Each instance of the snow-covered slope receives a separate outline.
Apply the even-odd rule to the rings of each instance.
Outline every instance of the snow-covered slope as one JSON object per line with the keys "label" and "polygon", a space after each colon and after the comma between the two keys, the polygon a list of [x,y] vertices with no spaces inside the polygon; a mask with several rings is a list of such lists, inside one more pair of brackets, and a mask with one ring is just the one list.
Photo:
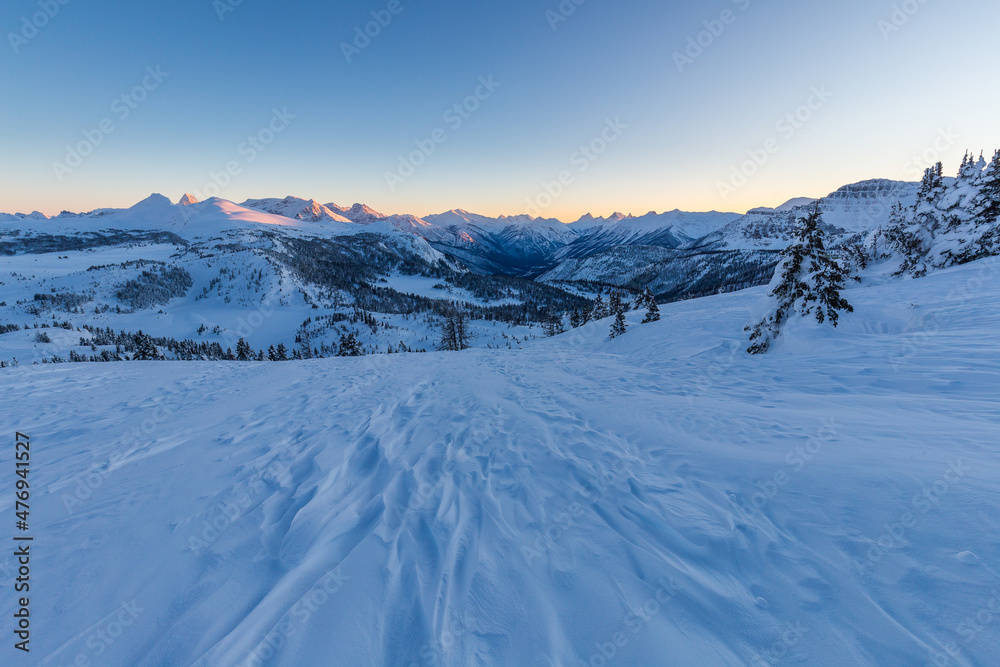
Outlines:
{"label": "snow-covered slope", "polygon": [[[919,184],[878,179],[845,186],[818,201],[826,224],[831,232],[839,230],[841,235],[864,234],[885,225],[888,221],[893,206],[900,203],[907,207],[914,203]],[[784,206],[777,209],[760,208],[751,210],[745,215],[699,241],[699,245],[710,245],[717,249],[781,249],[787,246],[796,223],[813,203],[800,206]]]}
{"label": "snow-covered slope", "polygon": [[[732,213],[691,213],[673,211],[662,214],[651,213],[638,218],[616,214],[608,218],[585,217],[570,226],[579,236],[555,252],[554,259],[539,279],[550,282],[585,282],[642,288],[648,286],[659,296],[669,298],[694,296],[755,285],[769,277],[775,253],[787,247],[801,218],[814,200],[801,198],[792,200],[777,208],[755,208],[743,215]],[[873,179],[846,186],[819,201],[832,245],[861,240],[865,233],[885,225],[895,204],[915,201],[918,184]]]}
{"label": "snow-covered slope", "polygon": [[297,217],[265,212],[263,204],[252,207],[243,206],[218,198],[176,205],[163,195],[154,194],[128,209],[105,209],[83,214],[64,213],[52,218],[32,218],[29,222],[14,215],[0,218],[0,233],[26,237],[49,234],[84,234],[113,230],[124,231],[149,231],[170,232],[188,240],[210,237],[225,232],[279,228],[285,233],[313,235],[350,234],[363,231],[347,219]]}
{"label": "snow-covered slope", "polygon": [[471,268],[483,273],[502,273],[531,276],[536,275],[552,265],[555,253],[577,236],[569,226],[556,220],[520,216],[492,218],[457,209],[442,214],[426,216],[422,220],[431,226],[420,233],[438,249],[458,258]]}
{"label": "snow-covered slope", "polygon": [[[0,342],[0,361],[28,364],[99,354],[120,356],[128,352],[115,343],[91,346],[86,327],[147,334],[160,338],[233,349],[242,337],[258,352],[283,343],[291,354],[336,355],[339,336],[354,332],[366,352],[433,349],[437,342],[440,313],[458,306],[474,314],[475,346],[511,347],[542,333],[512,305],[524,303],[529,313],[544,311],[565,300],[572,308],[586,303],[582,298],[545,286],[486,277],[465,279],[468,270],[432,247],[418,232],[427,224],[411,216],[393,216],[367,224],[290,218],[247,208],[218,198],[179,206],[156,194],[129,209],[26,221],[18,216],[0,223],[0,328],[16,325],[20,330],[4,334]],[[168,357],[182,356],[167,343],[158,343]],[[194,358],[217,358],[201,352]],[[54,321],[69,328],[51,328]]]}
{"label": "snow-covered slope", "polygon": [[[361,203],[348,208],[297,198],[249,200],[240,206],[220,199],[197,202],[187,195],[177,207],[157,194],[127,210],[102,210],[84,214],[64,214],[50,220],[40,215],[0,215],[0,231],[57,234],[84,234],[102,230],[125,230],[175,234],[185,240],[204,239],[220,234],[260,233],[265,227],[282,227],[287,234],[331,238],[362,234],[388,235],[394,245],[411,245],[425,260],[437,251],[482,276],[498,274],[565,283],[587,283],[655,289],[660,297],[680,298],[755,285],[773,264],[772,254],[785,248],[804,209],[800,200],[792,200],[777,209],[755,209],[742,216],[727,212],[689,213],[676,210],[660,214],[654,212],[638,217],[617,213],[602,219],[588,215],[571,224],[527,216],[485,216],[458,209],[422,218],[411,215],[385,215]],[[909,205],[914,201],[917,184],[875,180],[846,186],[819,201],[834,244],[859,240],[864,233],[885,225],[893,204]],[[624,261],[634,262],[623,271]]]}
{"label": "snow-covered slope", "polygon": [[577,259],[567,259],[538,277],[539,281],[561,285],[578,283],[616,286],[638,293],[648,288],[661,300],[674,300],[743,289],[765,284],[770,280],[778,255],[771,251],[708,251],[679,249],[661,246],[623,245],[613,247],[602,252]]}
{"label": "snow-covered slope", "polygon": [[366,224],[387,218],[388,216],[378,212],[364,204],[356,203],[350,208],[343,209],[334,204],[328,204],[327,207],[333,210],[338,210],[342,216],[356,223],[362,224]]}
{"label": "snow-covered slope", "polygon": [[740,216],[734,213],[691,213],[675,210],[661,214],[652,212],[640,217],[627,216],[617,213],[607,218],[585,217],[570,225],[579,236],[555,254],[557,260],[588,257],[621,246],[654,246],[674,248],[684,245],[718,230]]}
{"label": "snow-covered slope", "polygon": [[[269,364],[137,363],[24,367],[0,371],[17,393],[0,400],[0,421],[31,436],[33,454],[32,663],[48,665],[614,665],[992,665],[1000,651],[995,615],[1000,574],[1000,420],[995,403],[1000,384],[1000,262],[986,260],[914,280],[881,282],[845,292],[857,310],[835,330],[797,322],[768,356],[747,357],[742,329],[763,289],[670,304],[657,324],[638,326],[611,343],[603,321],[515,352],[486,351]],[[16,567],[9,549],[0,559],[8,585]],[[14,493],[5,485],[0,510],[12,517]],[[0,450],[0,469],[13,470],[13,446]],[[0,661],[15,664],[11,640],[0,646]],[[0,598],[0,616],[12,619],[14,600]]]}
{"label": "snow-covered slope", "polygon": [[803,197],[793,198],[781,205],[775,209],[780,211],[789,210],[814,203],[816,200],[811,198]]}
{"label": "snow-covered slope", "polygon": [[353,221],[338,212],[313,200],[306,200],[290,196],[283,199],[267,199],[249,200],[240,205],[244,207],[294,219],[316,222],[321,221],[351,222]]}
{"label": "snow-covered slope", "polygon": [[844,229],[850,233],[865,232],[883,225],[888,221],[892,206],[897,203],[910,207],[915,202],[919,183],[914,183],[876,179],[861,182],[841,188],[819,201],[826,223]]}
{"label": "snow-covered slope", "polygon": [[492,218],[457,209],[442,214],[426,216],[422,219],[431,226],[419,232],[440,250],[459,258],[473,269],[484,272],[500,272],[534,276],[549,271],[566,259],[583,258],[624,246],[657,246],[671,248],[693,241],[715,231],[739,216],[731,213],[689,213],[675,211],[659,214],[652,212],[638,218],[620,213],[603,218],[587,215],[572,224],[564,224],[557,220],[519,216]]}

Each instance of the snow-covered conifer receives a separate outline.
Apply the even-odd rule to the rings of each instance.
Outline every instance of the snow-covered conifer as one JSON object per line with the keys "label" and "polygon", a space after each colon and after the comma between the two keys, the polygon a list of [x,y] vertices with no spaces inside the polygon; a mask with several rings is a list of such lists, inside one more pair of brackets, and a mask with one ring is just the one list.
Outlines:
{"label": "snow-covered conifer", "polygon": [[341,336],[338,349],[337,356],[342,357],[364,356],[364,352],[354,333],[352,332]]}
{"label": "snow-covered conifer", "polygon": [[615,315],[615,319],[611,326],[610,335],[610,339],[613,339],[625,334],[627,330],[627,324],[625,318],[625,314],[623,310],[619,310]]}
{"label": "snow-covered conifer", "polygon": [[552,337],[564,333],[565,331],[562,315],[557,313],[550,313],[545,319],[543,323],[543,329],[547,337]]}
{"label": "snow-covered conifer", "polygon": [[242,361],[250,361],[256,356],[245,339],[241,337],[238,341],[236,351],[237,360]]}
{"label": "snow-covered conifer", "polygon": [[656,299],[652,298],[647,301],[647,312],[642,322],[644,324],[660,321],[661,317]]}
{"label": "snow-covered conifer", "polygon": [[590,312],[590,319],[597,320],[603,319],[609,315],[607,307],[601,295],[598,295],[597,299],[594,302]]}
{"label": "snow-covered conifer", "polygon": [[796,239],[784,252],[772,281],[771,302],[767,315],[760,321],[745,328],[750,334],[749,354],[757,354],[766,352],[780,332],[786,321],[795,315],[805,316],[813,314],[819,323],[829,320],[834,327],[838,325],[840,311],[853,312],[853,308],[840,294],[846,278],[843,268],[825,249],[821,213],[818,202],[806,219],[802,220]]}

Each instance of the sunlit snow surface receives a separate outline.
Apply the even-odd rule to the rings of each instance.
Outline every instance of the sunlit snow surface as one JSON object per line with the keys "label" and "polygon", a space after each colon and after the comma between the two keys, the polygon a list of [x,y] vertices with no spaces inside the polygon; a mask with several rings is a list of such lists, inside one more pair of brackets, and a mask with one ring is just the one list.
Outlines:
{"label": "sunlit snow surface", "polygon": [[1000,649],[1000,565],[1000,295],[1000,262],[990,260],[909,280],[853,288],[845,294],[858,310],[834,330],[798,321],[768,356],[746,356],[742,329],[763,289],[664,306],[662,323],[638,327],[638,312],[626,337],[607,342],[608,321],[518,349],[276,363],[152,363],[74,364],[4,369],[0,417],[10,442],[0,450],[0,513],[13,531],[13,431],[32,437],[32,652],[13,663],[13,547],[3,550],[2,664],[242,665],[996,665]]}

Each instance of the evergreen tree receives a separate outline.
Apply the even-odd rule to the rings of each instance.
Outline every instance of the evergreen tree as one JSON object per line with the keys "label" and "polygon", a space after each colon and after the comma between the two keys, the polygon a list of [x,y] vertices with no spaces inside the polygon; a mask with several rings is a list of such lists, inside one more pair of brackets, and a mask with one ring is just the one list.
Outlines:
{"label": "evergreen tree", "polygon": [[555,313],[548,314],[543,322],[543,329],[547,337],[552,337],[564,333],[565,331],[562,315]]}
{"label": "evergreen tree", "polygon": [[[997,218],[1000,211],[1000,151],[988,166],[982,155],[977,159],[967,152],[955,180],[948,184],[943,183],[941,163],[926,171],[918,192],[916,204],[910,209],[894,208],[889,225],[883,234],[886,247],[880,253],[873,247],[871,252],[876,259],[885,257],[887,248],[895,251],[901,259],[896,275],[909,274],[919,278],[931,270],[969,262],[983,257],[1000,254],[1000,233],[997,229]],[[876,234],[871,245],[876,246],[880,234]]]}
{"label": "evergreen tree", "polygon": [[468,316],[463,311],[454,311],[443,320],[441,336],[437,349],[441,351],[461,351],[470,348],[472,336],[469,326]]}
{"label": "evergreen tree", "polygon": [[459,312],[454,315],[456,338],[458,345],[458,350],[461,351],[471,347],[472,334],[469,328],[469,319],[465,312]]}
{"label": "evergreen tree", "polygon": [[829,320],[835,328],[839,323],[839,311],[853,312],[853,308],[840,294],[846,278],[840,264],[828,254],[825,248],[821,213],[818,202],[807,218],[803,219],[796,238],[784,252],[782,262],[778,265],[772,285],[771,296],[774,302],[769,312],[762,321],[745,328],[751,333],[748,353],[755,354],[766,352],[780,332],[785,322],[795,314],[803,316],[814,314],[819,324]]}
{"label": "evergreen tree", "polygon": [[440,351],[458,351],[458,345],[454,320],[450,317],[446,317],[442,324],[441,334],[437,348]]}
{"label": "evergreen tree", "polygon": [[1000,219],[1000,150],[997,150],[992,160],[982,176],[980,192],[978,200],[974,203],[983,223],[995,227]]}
{"label": "evergreen tree", "polygon": [[597,320],[603,319],[608,316],[608,313],[602,296],[599,294],[597,298],[594,302],[591,310],[590,319]]}
{"label": "evergreen tree", "polygon": [[277,352],[274,346],[275,345],[271,345],[268,350],[268,359],[271,361],[278,361]]}
{"label": "evergreen tree", "polygon": [[930,239],[934,238],[943,223],[938,207],[939,202],[944,198],[946,191],[943,179],[943,165],[939,161],[934,167],[925,171],[925,175],[918,192],[915,210],[915,222],[919,228],[929,233]]}
{"label": "evergreen tree", "polygon": [[342,357],[352,357],[363,356],[364,352],[354,333],[352,332],[347,334],[341,335],[337,356]]}
{"label": "evergreen tree", "polygon": [[995,154],[988,167],[979,173],[978,188],[970,203],[970,215],[974,228],[969,232],[970,242],[954,256],[955,263],[963,263],[984,257],[1000,254],[1000,180],[1000,149]]}
{"label": "evergreen tree", "polygon": [[238,341],[236,351],[237,360],[242,361],[249,361],[254,359],[254,353],[245,339],[241,337]]}
{"label": "evergreen tree", "polygon": [[615,315],[615,319],[611,326],[610,339],[613,339],[625,334],[627,330],[627,325],[624,311],[620,310]]}
{"label": "evergreen tree", "polygon": [[152,338],[140,331],[135,334],[135,352],[133,356],[133,360],[160,360],[162,357],[157,348]]}
{"label": "evergreen tree", "polygon": [[581,326],[582,322],[582,318],[579,309],[573,309],[570,314],[569,320],[571,328],[577,328]]}
{"label": "evergreen tree", "polygon": [[288,361],[287,348],[283,343],[279,343],[276,349],[276,361]]}
{"label": "evergreen tree", "polygon": [[647,312],[642,322],[643,324],[661,321],[660,320],[661,318],[657,302],[654,297],[647,301]]}
{"label": "evergreen tree", "polygon": [[637,301],[637,306],[645,307],[648,310],[656,301],[654,295],[648,286],[646,286]]}
{"label": "evergreen tree", "polygon": [[611,315],[615,315],[620,312],[624,312],[627,310],[627,306],[623,300],[620,292],[616,290],[610,295],[608,308]]}

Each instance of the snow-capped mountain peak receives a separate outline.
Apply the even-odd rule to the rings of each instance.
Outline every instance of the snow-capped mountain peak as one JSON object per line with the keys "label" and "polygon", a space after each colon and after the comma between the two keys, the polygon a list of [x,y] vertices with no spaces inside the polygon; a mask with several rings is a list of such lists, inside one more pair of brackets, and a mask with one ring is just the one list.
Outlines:
{"label": "snow-capped mountain peak", "polygon": [[366,205],[360,203],[356,203],[349,209],[341,209],[343,216],[355,223],[360,224],[369,224],[390,217],[379,212]]}
{"label": "snow-capped mountain peak", "polygon": [[173,204],[168,198],[163,195],[155,192],[145,199],[132,206],[129,210],[139,210],[147,208],[171,206],[172,208]]}
{"label": "snow-capped mountain peak", "polygon": [[248,200],[240,205],[246,208],[309,222],[331,221],[351,223],[351,220],[312,199],[306,200],[291,196],[281,199],[264,199]]}
{"label": "snow-capped mountain peak", "polygon": [[496,219],[472,213],[466,210],[458,208],[439,214],[429,215],[422,218],[427,222],[444,227],[448,227],[473,223],[478,224],[482,224],[496,221]]}
{"label": "snow-capped mountain peak", "polygon": [[537,218],[527,214],[520,214],[511,216],[503,215],[499,216],[498,220],[507,222],[518,223],[529,223],[534,222]]}

